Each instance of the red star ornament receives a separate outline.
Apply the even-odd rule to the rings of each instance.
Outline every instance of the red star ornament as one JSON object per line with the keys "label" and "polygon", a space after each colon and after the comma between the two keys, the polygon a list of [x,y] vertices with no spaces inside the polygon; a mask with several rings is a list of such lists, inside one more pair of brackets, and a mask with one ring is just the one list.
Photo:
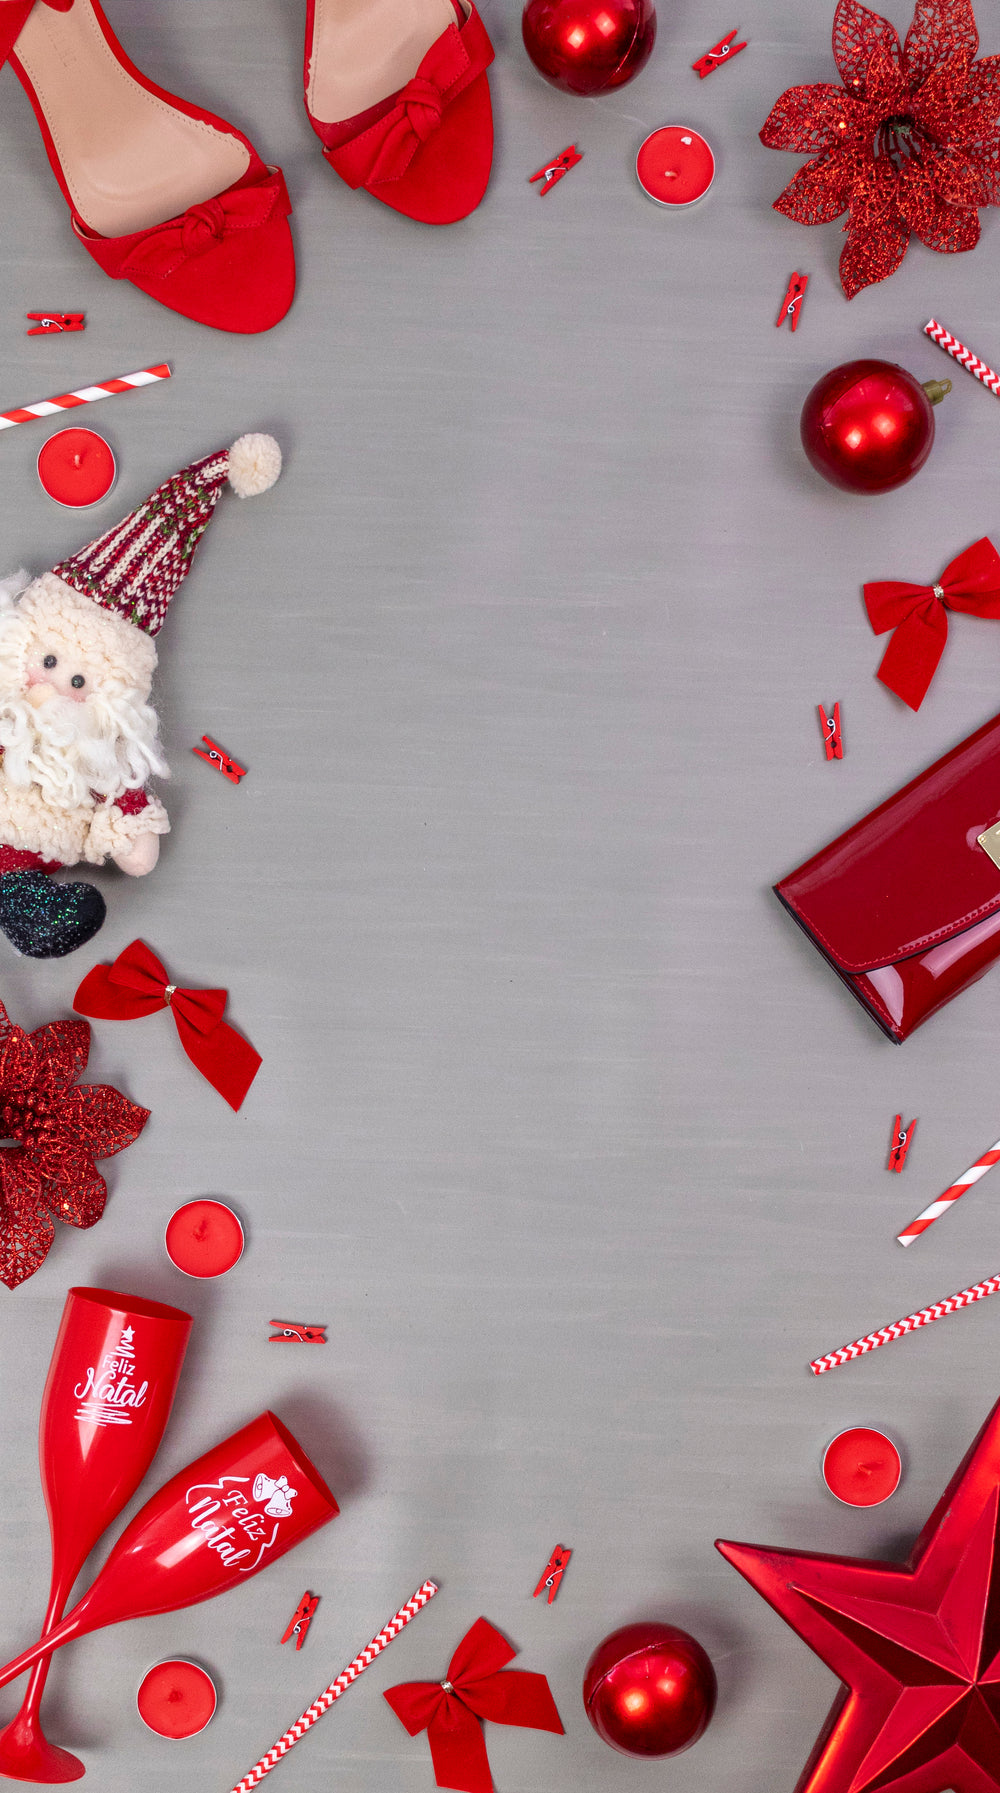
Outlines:
{"label": "red star ornament", "polygon": [[844,1682],[795,1793],[997,1793],[1000,1788],[1000,1407],[998,1403],[919,1537],[906,1566],[777,1550],[719,1540],[716,1547]]}

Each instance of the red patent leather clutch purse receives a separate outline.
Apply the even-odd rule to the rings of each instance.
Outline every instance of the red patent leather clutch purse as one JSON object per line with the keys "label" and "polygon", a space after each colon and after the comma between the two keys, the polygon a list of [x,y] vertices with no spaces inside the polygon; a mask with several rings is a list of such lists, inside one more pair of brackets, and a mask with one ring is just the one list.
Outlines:
{"label": "red patent leather clutch purse", "polygon": [[898,1044],[933,1013],[990,969],[1000,952],[1000,722],[998,715],[774,887],[777,896],[886,1034]]}

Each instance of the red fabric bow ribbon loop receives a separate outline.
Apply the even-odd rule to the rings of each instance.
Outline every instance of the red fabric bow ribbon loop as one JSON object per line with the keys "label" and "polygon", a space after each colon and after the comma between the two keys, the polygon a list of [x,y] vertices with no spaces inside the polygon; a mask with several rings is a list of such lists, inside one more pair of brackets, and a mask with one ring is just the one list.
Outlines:
{"label": "red fabric bow ribbon loop", "polygon": [[427,1728],[437,1786],[465,1793],[491,1793],[493,1784],[480,1719],[563,1734],[563,1728],[545,1675],[524,1671],[499,1672],[518,1653],[485,1618],[480,1617],[462,1640],[452,1658],[444,1682],[401,1683],[383,1694],[412,1737]]}
{"label": "red fabric bow ribbon loop", "polygon": [[443,112],[493,60],[494,51],[475,8],[462,27],[451,26],[431,45],[416,74],[399,94],[391,109],[362,133],[342,144],[329,147],[325,153],[335,169],[353,189],[401,179],[419,149],[440,127]]}
{"label": "red fabric bow ribbon loop", "polygon": [[256,228],[266,223],[280,203],[283,214],[291,210],[281,171],[266,170],[266,178],[231,188],[222,194],[190,207],[185,213],[147,231],[125,256],[118,271],[120,275],[168,276],[185,262],[200,256],[236,231]]}
{"label": "red fabric bow ribbon loop", "polygon": [[864,584],[864,597],[869,619],[876,635],[894,630],[878,671],[879,678],[914,710],[919,709],[942,656],[948,632],[947,609],[1000,620],[1000,555],[989,538],[981,538],[951,562],[933,587],[888,580]]}
{"label": "red fabric bow ribbon loop", "polygon": [[169,1006],[174,1017],[181,1043],[188,1057],[235,1111],[239,1109],[263,1060],[247,1040],[222,1019],[228,995],[226,989],[189,989],[170,984],[163,966],[143,941],[133,941],[111,965],[97,965],[86,975],[76,992],[73,1005],[76,1012],[93,1018],[125,1020],[146,1016]]}

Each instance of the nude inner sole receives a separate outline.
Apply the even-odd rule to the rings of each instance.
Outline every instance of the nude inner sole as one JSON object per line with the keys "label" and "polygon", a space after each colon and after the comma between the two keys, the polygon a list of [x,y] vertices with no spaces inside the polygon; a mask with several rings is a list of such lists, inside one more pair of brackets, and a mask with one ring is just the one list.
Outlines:
{"label": "nude inner sole", "polygon": [[101,236],[118,237],[158,224],[227,189],[246,172],[250,158],[244,143],[174,109],[169,103],[146,91],[120,66],[102,31],[89,0],[76,0],[69,12],[58,12],[45,5],[36,5],[15,44],[15,55],[24,68],[46,120],[75,209],[83,222]]}
{"label": "nude inner sole", "polygon": [[322,122],[333,123],[352,118],[402,88],[414,75],[427,50],[457,18],[450,0],[316,0],[314,30],[308,87],[309,111]]}

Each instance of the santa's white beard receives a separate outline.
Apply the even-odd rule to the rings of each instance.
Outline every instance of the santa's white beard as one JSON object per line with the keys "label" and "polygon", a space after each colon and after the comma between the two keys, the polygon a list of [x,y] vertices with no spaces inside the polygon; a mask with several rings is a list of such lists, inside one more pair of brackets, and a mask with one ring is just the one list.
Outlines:
{"label": "santa's white beard", "polygon": [[3,749],[2,774],[14,788],[38,787],[47,803],[68,811],[92,801],[93,792],[111,801],[128,789],[141,788],[151,774],[168,774],[156,737],[156,717],[152,709],[127,692],[96,694],[81,703],[53,696],[36,709],[22,693],[0,693],[0,745]]}
{"label": "santa's white beard", "polygon": [[39,788],[44,801],[59,809],[72,810],[91,803],[95,793],[111,802],[128,789],[141,789],[151,775],[169,776],[157,735],[157,716],[146,700],[148,692],[107,673],[98,687],[80,703],[55,695],[37,707],[28,702],[24,684],[24,668],[37,644],[36,619],[22,610],[16,601],[27,577],[20,574],[0,583],[0,739],[2,776],[16,789]]}

